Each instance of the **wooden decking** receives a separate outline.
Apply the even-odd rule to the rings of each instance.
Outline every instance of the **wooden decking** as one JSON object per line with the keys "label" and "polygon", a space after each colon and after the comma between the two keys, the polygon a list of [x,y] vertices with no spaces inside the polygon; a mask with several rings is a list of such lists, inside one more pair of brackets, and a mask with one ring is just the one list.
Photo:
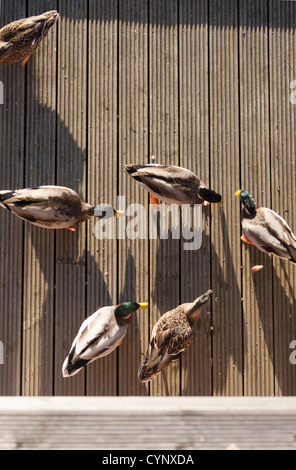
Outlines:
{"label": "wooden decking", "polygon": [[[189,464],[198,462],[197,450],[296,450],[295,420],[296,416],[295,401],[294,397],[250,397],[83,397],[5,397],[1,397],[0,402],[0,450],[7,450],[78,450],[100,450],[99,463],[116,462],[116,458],[122,458],[121,463],[132,463],[126,459],[132,457],[134,463],[140,465],[142,461],[152,464],[170,456],[171,463],[178,462],[184,464],[189,458]],[[110,450],[121,450],[111,454]]]}
{"label": "wooden decking", "polygon": [[[0,78],[5,93],[0,108],[0,190],[47,184],[70,186],[91,204],[107,203],[117,206],[117,196],[124,196],[126,205],[137,202],[148,208],[148,194],[125,174],[124,163],[148,163],[154,155],[157,162],[184,166],[192,170],[223,195],[223,205],[204,209],[202,246],[200,250],[184,251],[183,240],[134,240],[128,239],[98,240],[94,235],[95,220],[83,224],[74,232],[41,230],[0,209],[0,338],[4,357],[0,364],[0,395],[47,396],[83,395],[206,396],[296,396],[296,365],[290,361],[290,343],[296,339],[296,266],[263,254],[240,241],[240,205],[233,193],[240,188],[249,189],[259,205],[268,206],[280,213],[296,232],[295,202],[296,108],[295,90],[296,70],[296,2],[275,0],[26,0],[1,0],[0,27],[12,20],[57,8],[61,18],[25,67],[0,65]],[[192,346],[181,360],[148,385],[138,384],[137,371],[147,347],[150,329],[161,314],[182,302],[192,300],[210,288],[214,291],[213,300],[203,314]],[[62,379],[61,366],[82,321],[100,305],[110,305],[123,300],[149,301],[150,310],[137,313],[122,345],[110,356],[94,363],[71,379]],[[250,270],[254,264],[264,264],[264,269],[255,273]]]}

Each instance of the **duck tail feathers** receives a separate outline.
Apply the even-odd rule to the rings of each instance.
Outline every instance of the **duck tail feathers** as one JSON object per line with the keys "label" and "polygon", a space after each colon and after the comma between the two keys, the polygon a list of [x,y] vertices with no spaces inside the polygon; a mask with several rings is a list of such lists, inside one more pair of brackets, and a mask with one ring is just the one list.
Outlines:
{"label": "duck tail feathers", "polygon": [[287,247],[288,251],[290,255],[290,259],[289,259],[292,263],[296,264],[296,247],[291,245]]}
{"label": "duck tail feathers", "polygon": [[13,191],[9,190],[1,190],[0,193],[0,206],[7,209],[8,207],[5,203],[6,200],[11,198],[13,195]]}
{"label": "duck tail feathers", "polygon": [[140,366],[138,370],[138,378],[139,382],[148,382],[155,378],[160,372],[166,368],[173,362],[180,358],[184,351],[183,349],[175,354],[158,354],[156,350],[151,352],[150,356],[146,357],[146,358]]}
{"label": "duck tail feathers", "polygon": [[0,61],[2,58],[3,60],[5,56],[9,54],[9,52],[12,50],[13,46],[14,45],[8,42],[4,42],[0,41]]}
{"label": "duck tail feathers", "polygon": [[62,370],[62,374],[64,378],[70,377],[76,374],[85,366],[86,366],[89,361],[87,360],[83,360],[81,359],[77,361],[73,364],[70,360],[68,356],[64,362]]}
{"label": "duck tail feathers", "polygon": [[128,164],[124,166],[126,172],[133,178],[137,181],[141,183],[142,181],[137,172],[141,169],[144,168],[145,168],[146,165],[145,165]]}
{"label": "duck tail feathers", "polygon": [[144,167],[144,165],[130,164],[126,164],[124,167],[126,172],[131,176],[139,170],[139,169]]}
{"label": "duck tail feathers", "polygon": [[89,361],[90,360],[85,360],[80,358],[76,356],[76,360],[75,358],[73,362],[73,358],[75,353],[75,344],[71,349],[63,364],[62,370],[62,374],[64,378],[73,376],[74,375],[78,373]]}
{"label": "duck tail feathers", "polygon": [[218,193],[210,189],[203,187],[202,186],[199,190],[199,195],[206,201],[212,203],[220,203],[222,200],[222,196]]}

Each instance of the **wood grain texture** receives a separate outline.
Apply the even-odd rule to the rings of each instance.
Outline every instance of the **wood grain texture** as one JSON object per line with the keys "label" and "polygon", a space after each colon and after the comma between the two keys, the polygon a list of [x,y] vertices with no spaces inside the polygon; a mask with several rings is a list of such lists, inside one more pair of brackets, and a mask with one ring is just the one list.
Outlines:
{"label": "wood grain texture", "polygon": [[[53,361],[54,309],[55,235],[53,231],[42,230],[25,222],[24,261],[23,332],[23,370],[22,375],[23,381],[22,390],[24,395],[51,395],[53,391]],[[26,145],[24,187],[32,187],[44,184],[55,184],[56,98],[56,60],[57,32],[55,27],[50,32],[46,41],[43,41],[37,53],[32,56],[27,67]],[[48,2],[30,1],[28,15],[36,15],[40,10],[47,11],[49,6]],[[47,128],[46,132],[39,133],[40,128]]]}
{"label": "wood grain texture", "polygon": [[[130,450],[130,457],[136,458],[132,450],[140,450],[140,458],[150,464],[157,461],[153,456],[162,458],[163,454],[152,454],[151,449],[163,451],[168,449],[172,464],[174,459],[183,465],[189,456],[195,463],[196,457],[194,450],[295,450],[295,425],[296,411],[294,398],[206,397],[87,397],[51,397],[43,398],[21,397],[14,398],[9,397],[0,399],[0,446],[1,450],[25,449],[35,449],[102,450],[101,459],[110,458],[110,450]],[[114,459],[118,457],[111,454]]]}
{"label": "wood grain texture", "polygon": [[[295,138],[296,106],[291,100],[291,84],[295,79],[296,41],[295,37],[296,17],[296,4],[292,2],[277,2],[271,1],[269,7],[269,44],[270,56],[269,67],[271,96],[270,97],[270,123],[272,199],[272,208],[287,220],[295,234],[296,229],[295,222]],[[296,284],[295,266],[281,260],[273,259],[273,278],[274,290],[273,294],[274,310],[274,340],[275,362],[275,395],[296,395],[296,370],[295,365],[291,364],[289,358],[291,352],[290,343],[295,340],[296,322],[295,294]]]}
{"label": "wood grain texture", "polygon": [[[209,93],[208,76],[209,72],[208,61],[209,54],[208,33],[208,6],[205,1],[198,5],[196,1],[181,1],[179,15],[179,88],[180,98],[179,103],[180,125],[180,166],[190,169],[202,179],[210,187],[209,121]],[[180,253],[180,264],[181,302],[188,302],[194,299],[211,288],[211,268],[210,211],[209,207],[197,212],[202,214],[202,223],[192,217],[192,231],[201,225],[202,235],[201,246],[194,247],[194,240],[190,241],[189,250],[185,250],[185,239],[181,240]],[[193,343],[182,359],[182,395],[208,395],[212,394],[211,331],[211,306],[209,302],[204,310],[195,332]]]}
{"label": "wood grain texture", "polygon": [[[0,190],[54,183],[71,187],[93,205],[105,203],[127,211],[134,202],[144,207],[142,215],[130,212],[120,219],[110,221],[114,236],[109,239],[98,239],[98,219],[88,220],[75,231],[46,231],[28,224],[1,208],[0,273],[0,340],[4,350],[4,364],[0,364],[0,395],[155,396],[202,395],[245,396],[296,395],[295,366],[289,361],[296,330],[295,292],[296,286],[295,267],[241,243],[240,203],[233,193],[239,188],[249,190],[258,204],[271,208],[284,217],[295,232],[295,131],[296,111],[295,40],[296,2],[272,0],[211,0],[207,1],[181,0],[86,0],[26,0],[9,2],[2,0],[0,26],[16,19],[55,8],[59,8],[60,18],[25,66],[0,64],[0,79],[4,87],[4,104],[0,104]],[[175,225],[169,221],[168,239],[149,239],[154,212],[149,213],[149,194],[124,171],[124,163],[149,163],[154,155],[156,163],[181,165],[192,170],[223,197],[223,206],[213,205],[202,210],[202,243],[199,249],[185,251],[186,239],[173,239]],[[124,300],[148,301],[151,306],[135,315],[122,345],[108,357],[98,360],[70,379],[62,379],[61,367],[81,323],[100,306],[115,304]],[[204,311],[191,346],[181,359],[148,384],[138,384],[137,371],[146,351],[152,327],[162,314],[183,302],[191,301],[209,288],[215,293]],[[137,215],[144,239],[130,238],[139,228],[135,223]],[[250,270],[256,264],[264,264],[264,269],[255,273]]]}
{"label": "wood grain texture", "polygon": [[239,213],[234,210],[233,194],[238,183],[240,174],[239,147],[239,98],[238,79],[239,75],[237,59],[238,53],[238,7],[236,2],[230,1],[210,1],[209,16],[209,40],[210,124],[211,185],[223,195],[223,205],[212,208],[211,214],[212,218],[212,282],[215,299],[213,314],[213,394],[242,395],[242,333],[240,247],[238,237],[240,222]]}
{"label": "wood grain texture", "polygon": [[[87,158],[86,152],[87,126],[87,71],[87,3],[82,1],[73,2],[65,0],[60,6],[60,18],[58,24],[58,91],[57,110],[59,117],[57,125],[57,184],[67,186],[78,192],[82,198],[86,200]],[[82,322],[85,318],[86,273],[85,269],[86,257],[86,234],[88,229],[87,222],[78,226],[75,233],[65,230],[56,233],[56,278],[55,301],[55,395],[83,395],[85,391],[84,380],[84,371],[67,380],[63,379],[61,372],[63,362]],[[74,38],[77,38],[77,47],[72,46]]]}
{"label": "wood grain texture", "polygon": [[[149,140],[150,156],[155,156],[155,163],[179,165],[179,136],[178,113],[178,27],[177,4],[176,0],[164,1],[153,1],[149,2],[149,16],[150,20],[149,33],[149,84],[150,88],[149,113]],[[150,329],[154,325],[161,315],[180,304],[179,249],[179,240],[172,239],[172,224],[168,230],[168,239],[150,240]],[[151,395],[178,395],[180,391],[180,365],[178,361],[152,381],[150,387]]]}
{"label": "wood grain texture", "polygon": [[[23,315],[22,304],[23,282],[23,222],[1,207],[1,243],[0,288],[1,303],[0,322],[0,339],[3,345],[4,355],[3,360],[4,364],[0,364],[0,395],[18,395],[22,393],[21,385],[22,379],[22,331]],[[26,74],[25,68],[18,66],[12,68],[1,65],[0,78],[4,90],[3,103],[0,107],[0,146],[1,152],[0,169],[1,189],[13,189],[19,187],[23,187],[25,150]],[[26,1],[12,1],[1,5],[1,27],[18,17],[23,17],[26,13]]]}
{"label": "wood grain texture", "polygon": [[[130,300],[138,302],[149,302],[149,286],[148,216],[147,193],[124,171],[124,165],[130,163],[146,163],[148,159],[148,107],[149,103],[148,86],[148,1],[139,2],[133,0],[125,2],[121,2],[119,8],[119,143],[118,173],[119,195],[124,197],[126,206],[126,216],[119,221],[123,228],[122,233],[123,239],[118,241],[118,288],[119,302]],[[143,310],[134,314],[125,340],[118,350],[118,395],[147,395],[149,388],[138,382],[137,375],[138,368],[142,361],[148,345],[147,327],[149,323],[149,310]],[[142,206],[137,209],[137,204]]]}
{"label": "wood grain texture", "polygon": [[[117,182],[118,128],[117,120],[118,108],[118,1],[93,1],[89,3],[88,54],[88,139],[87,164],[88,168],[87,179],[87,197],[92,205],[109,204],[117,209]],[[87,316],[91,315],[100,306],[117,304],[117,258],[116,221],[109,221],[115,237],[108,239],[100,239],[100,222],[94,217],[88,224],[86,257],[87,283],[86,299],[87,311]],[[111,355],[89,365],[86,371],[86,394],[91,395],[117,395],[117,360],[116,352]]]}
{"label": "wood grain texture", "polygon": [[[258,206],[270,207],[271,201],[269,127],[269,94],[268,65],[269,61],[268,52],[268,6],[266,1],[254,1],[250,2],[240,2],[239,16],[240,30],[239,38],[240,104],[241,182],[237,189],[247,189],[253,196]],[[244,317],[244,395],[272,395],[274,391],[274,382],[273,319],[272,286],[272,260],[254,247],[242,243],[242,276],[243,280],[242,289]],[[255,273],[250,270],[255,265],[263,265],[264,269]],[[237,201],[237,211],[240,203]]]}

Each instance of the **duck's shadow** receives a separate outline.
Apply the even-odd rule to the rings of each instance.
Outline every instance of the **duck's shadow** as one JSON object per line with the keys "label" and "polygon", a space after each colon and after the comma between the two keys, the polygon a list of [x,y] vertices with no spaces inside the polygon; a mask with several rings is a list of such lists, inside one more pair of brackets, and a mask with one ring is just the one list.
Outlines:
{"label": "duck's shadow", "polygon": [[[290,344],[296,337],[296,329],[295,325],[296,311],[295,307],[296,303],[296,298],[292,280],[295,278],[295,266],[288,261],[279,259],[271,255],[267,255],[259,252],[255,247],[248,246],[246,249],[249,260],[249,266],[261,265],[265,266],[261,271],[252,273],[252,285],[255,296],[260,319],[259,324],[255,322],[256,327],[264,333],[257,336],[263,341],[268,355],[264,360],[265,376],[267,379],[267,389],[269,384],[268,394],[287,396],[296,394],[296,374],[295,365],[292,364],[289,359],[291,353]],[[261,361],[260,365],[263,366]]]}
{"label": "duck's shadow", "polygon": [[[62,362],[82,321],[102,303],[113,304],[118,293],[113,280],[105,274],[97,254],[89,249],[90,224],[81,225],[75,234],[64,231],[58,233],[48,232],[12,219],[12,215],[0,213],[2,226],[6,228],[9,240],[16,240],[25,247],[24,258],[12,260],[6,241],[3,245],[2,260],[3,266],[10,266],[8,290],[8,276],[1,278],[4,314],[16,318],[17,324],[4,324],[2,331],[13,330],[13,341],[9,344],[10,352],[5,368],[10,368],[9,378],[14,377],[19,393],[23,392],[44,395],[116,394],[118,390],[116,354],[90,365],[86,373],[81,373],[69,380],[63,380],[61,374]],[[57,48],[59,22],[24,68],[18,65],[7,68],[1,67],[5,105],[1,107],[0,147],[2,156],[1,189],[57,183],[71,187],[85,198],[81,191],[88,176],[88,157],[86,148],[75,140],[66,123],[61,119],[56,108],[57,102],[65,100],[65,118],[69,119],[67,99],[55,86],[59,79],[61,84],[68,79],[61,70],[59,78],[54,71],[57,67]],[[211,286],[218,301],[212,301],[212,314],[203,317],[194,343],[182,361],[181,384],[183,394],[198,394],[202,392],[224,394],[229,380],[230,364],[237,368],[239,377],[243,376],[243,333],[248,327],[241,308],[241,291],[233,261],[226,220],[221,216],[221,232],[225,262],[217,252],[208,231],[203,237],[203,248],[185,255],[180,250],[180,243],[163,239],[155,253],[156,274],[151,284],[151,299],[161,313],[183,301],[190,300],[187,296],[197,296]],[[289,345],[280,340],[284,328],[281,324],[281,314],[287,323],[291,324],[290,337],[294,339],[295,295],[287,277],[278,273],[286,273],[286,263],[282,262],[280,270],[272,269],[274,300],[274,331],[270,334],[270,302],[264,306],[261,283],[254,281],[254,290],[269,354],[275,364],[275,374],[283,395],[288,389],[288,380],[281,370],[279,356],[288,363]],[[78,2],[74,5],[60,3],[61,14],[68,15],[67,8],[73,19],[87,18],[96,21],[117,23],[119,14],[122,21],[135,21],[135,12],[129,17],[123,11],[124,2]],[[27,11],[28,1],[0,2],[4,10],[3,23],[37,12]],[[157,3],[146,2],[144,14],[141,6],[141,18],[148,18],[148,12],[151,7],[150,22],[158,25]],[[126,263],[125,279],[136,275],[136,261],[129,253]],[[221,20],[230,25],[233,16],[217,15],[212,4],[210,19],[215,27]],[[204,357],[195,373],[201,376],[200,382],[189,383],[189,378],[197,359],[195,351]],[[179,263],[188,279],[191,275],[193,287],[187,290],[184,283],[180,284]],[[57,1],[38,1],[38,7],[44,11],[57,8]],[[236,325],[232,324],[227,310],[229,305],[237,310]],[[119,295],[122,300],[131,292],[131,286],[126,283]],[[137,316],[132,332],[130,340],[136,341],[139,325]],[[250,265],[259,263],[255,251],[250,249]],[[175,15],[167,15],[167,24],[175,24],[179,17]],[[126,345],[118,352],[119,360],[127,355]],[[183,13],[182,17],[192,27],[192,19]],[[38,52],[41,58],[39,71],[36,66]],[[268,290],[270,277],[268,273],[264,286]],[[170,384],[165,381],[165,392],[169,393]],[[76,132],[78,139],[83,133],[80,127]],[[16,303],[20,310],[17,317],[14,312]],[[50,55],[42,53],[41,49],[46,47]],[[209,24],[208,11],[205,17],[205,25]],[[30,349],[29,338],[37,349]],[[43,105],[45,98],[53,107]],[[115,245],[109,244],[109,256]],[[199,267],[204,264],[210,266],[204,270]],[[200,385],[205,376],[207,385]],[[12,293],[12,299],[7,299],[7,293]],[[12,283],[19,287],[12,290]],[[286,312],[280,312],[283,304]],[[241,21],[248,17],[241,15]],[[23,286],[17,285],[21,279]],[[167,265],[171,271],[166,273]]]}

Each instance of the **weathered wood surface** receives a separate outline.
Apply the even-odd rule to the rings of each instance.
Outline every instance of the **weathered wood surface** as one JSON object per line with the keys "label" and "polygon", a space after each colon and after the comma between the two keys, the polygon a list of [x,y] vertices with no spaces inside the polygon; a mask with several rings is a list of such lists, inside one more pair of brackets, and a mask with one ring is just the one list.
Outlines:
{"label": "weathered wood surface", "polygon": [[[150,460],[154,450],[168,450],[172,456],[183,455],[197,463],[197,456],[194,450],[296,450],[295,429],[296,409],[294,397],[150,397],[53,397],[1,397],[0,402],[0,450],[41,450],[45,449],[58,450],[102,450],[98,455],[99,461],[105,457],[110,458],[110,450],[121,450],[121,456],[132,456],[145,461],[148,456],[144,451],[149,451]],[[143,452],[133,455],[132,450]]]}
{"label": "weathered wood surface", "polygon": [[[92,204],[106,203],[117,206],[117,196],[125,196],[125,210],[132,203],[143,204],[148,217],[148,194],[124,173],[124,163],[148,163],[154,155],[157,162],[184,166],[192,170],[223,195],[223,205],[204,209],[202,216],[202,244],[199,250],[185,251],[182,239],[172,240],[172,226],[167,240],[149,240],[149,226],[144,239],[130,239],[125,230],[132,217],[128,214],[113,225],[120,228],[119,236],[111,240],[98,240],[95,235],[95,219],[79,226],[75,233],[66,231],[48,232],[24,223],[1,208],[0,339],[5,354],[0,364],[0,395],[223,395],[296,395],[296,365],[290,362],[290,343],[296,339],[295,267],[261,253],[253,247],[240,244],[240,206],[233,193],[241,187],[249,190],[259,204],[273,208],[284,217],[295,232],[295,134],[296,112],[295,84],[296,76],[296,2],[269,0],[127,0],[97,1],[1,0],[0,26],[19,18],[58,8],[60,19],[25,67],[0,65],[0,79],[4,88],[4,104],[0,104],[1,190],[49,183],[70,186]],[[110,356],[94,363],[71,379],[62,379],[61,366],[81,322],[99,306],[131,299],[150,302],[150,309],[136,314],[123,344]],[[215,294],[203,314],[190,350],[173,366],[147,385],[137,383],[137,370],[146,351],[152,327],[161,314],[182,302],[192,300],[211,287]],[[263,270],[253,274],[251,266],[263,263]]]}

